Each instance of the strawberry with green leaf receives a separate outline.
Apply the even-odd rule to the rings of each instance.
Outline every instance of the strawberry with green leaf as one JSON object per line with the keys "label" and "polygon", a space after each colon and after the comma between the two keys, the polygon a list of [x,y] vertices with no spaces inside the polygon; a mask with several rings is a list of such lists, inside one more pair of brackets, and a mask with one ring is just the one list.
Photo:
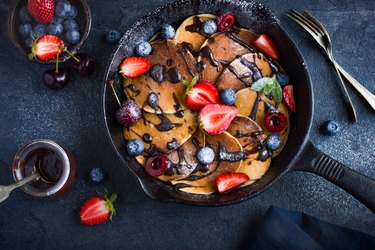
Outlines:
{"label": "strawberry with green leaf", "polygon": [[204,80],[199,80],[198,82],[198,77],[194,77],[191,82],[185,81],[184,79],[183,83],[186,87],[186,99],[185,97],[186,105],[192,110],[201,110],[205,105],[210,104],[215,104],[220,103],[220,100],[218,92],[216,88],[213,84],[209,82]]}
{"label": "strawberry with green leaf", "polygon": [[92,225],[104,223],[109,217],[112,221],[112,216],[116,213],[115,209],[113,205],[117,198],[117,194],[112,194],[108,199],[108,194],[101,194],[100,196],[96,196],[91,198],[85,202],[80,211],[80,219],[83,224],[88,225]]}

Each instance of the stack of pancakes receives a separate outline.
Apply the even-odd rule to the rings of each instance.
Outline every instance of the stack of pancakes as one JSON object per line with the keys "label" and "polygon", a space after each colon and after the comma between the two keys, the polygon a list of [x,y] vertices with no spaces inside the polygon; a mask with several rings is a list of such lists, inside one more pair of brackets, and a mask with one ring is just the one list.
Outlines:
{"label": "stack of pancakes", "polygon": [[[246,174],[251,178],[244,186],[248,185],[260,178],[267,172],[271,162],[271,155],[267,160],[259,159],[259,146],[266,137],[271,134],[264,125],[264,117],[270,104],[276,107],[278,111],[284,114],[287,119],[287,125],[282,131],[278,133],[282,143],[280,148],[272,153],[272,157],[277,156],[286,144],[289,132],[289,111],[283,103],[276,105],[275,101],[250,89],[251,84],[262,77],[269,77],[283,70],[279,64],[250,46],[251,42],[259,36],[248,29],[232,28],[231,32],[218,32],[211,36],[207,36],[200,32],[192,32],[188,27],[193,27],[198,22],[217,18],[208,14],[203,14],[187,18],[179,27],[173,40],[153,40],[151,43],[153,51],[147,58],[151,64],[151,70],[155,65],[162,66],[166,76],[162,82],[156,82],[149,72],[136,78],[128,78],[124,80],[124,89],[127,97],[133,99],[142,109],[142,119],[130,128],[124,128],[124,136],[126,140],[139,139],[145,143],[145,151],[135,159],[144,166],[148,157],[158,154],[166,154],[171,163],[170,167],[164,175],[157,177],[161,180],[171,182],[178,190],[196,194],[210,194],[216,191],[215,179],[221,174],[231,172],[241,172]],[[186,107],[184,99],[186,87],[181,80],[191,81],[196,74],[201,79],[214,83],[219,92],[224,89],[230,88],[236,91],[237,97],[235,105],[238,109],[238,115],[225,132],[217,136],[211,136],[204,133],[199,129],[198,112],[191,111]],[[207,145],[211,146],[216,154],[215,160],[207,166],[200,165],[195,154],[199,148]],[[246,156],[241,160],[233,161],[220,160],[218,155],[223,148],[227,152],[233,153],[244,152]],[[151,93],[158,96],[158,105],[152,105],[147,101]]]}

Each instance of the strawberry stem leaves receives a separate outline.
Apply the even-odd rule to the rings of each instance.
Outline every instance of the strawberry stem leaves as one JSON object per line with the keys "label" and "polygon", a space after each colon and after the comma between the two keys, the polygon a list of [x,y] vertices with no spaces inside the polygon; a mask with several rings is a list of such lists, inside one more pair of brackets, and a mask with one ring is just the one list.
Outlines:
{"label": "strawberry stem leaves", "polygon": [[183,83],[186,87],[186,92],[185,92],[187,96],[190,93],[193,87],[197,82],[198,80],[198,76],[195,76],[190,82],[186,80],[181,81],[183,82]]}

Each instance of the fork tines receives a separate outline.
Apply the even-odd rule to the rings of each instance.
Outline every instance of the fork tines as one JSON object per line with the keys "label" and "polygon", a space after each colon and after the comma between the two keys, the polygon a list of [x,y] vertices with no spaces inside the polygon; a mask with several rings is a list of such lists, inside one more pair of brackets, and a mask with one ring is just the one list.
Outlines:
{"label": "fork tines", "polygon": [[292,10],[286,15],[301,26],[306,29],[308,29],[316,35],[321,35],[320,28],[318,27],[306,17],[300,13],[295,10]]}

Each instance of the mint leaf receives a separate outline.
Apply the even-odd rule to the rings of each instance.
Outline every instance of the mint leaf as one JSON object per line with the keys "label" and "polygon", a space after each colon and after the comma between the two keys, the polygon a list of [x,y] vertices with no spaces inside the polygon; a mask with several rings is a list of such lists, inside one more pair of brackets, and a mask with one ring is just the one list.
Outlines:
{"label": "mint leaf", "polygon": [[265,95],[269,95],[275,88],[276,87],[275,84],[267,84],[263,89],[263,94]]}
{"label": "mint leaf", "polygon": [[251,89],[255,91],[259,91],[258,92],[264,89],[266,85],[268,85],[270,82],[272,85],[273,81],[273,78],[263,77],[265,78],[262,78],[252,84]]}
{"label": "mint leaf", "polygon": [[277,104],[280,104],[282,101],[282,90],[280,85],[276,82],[277,84],[273,90],[272,90],[271,94],[274,98]]}

